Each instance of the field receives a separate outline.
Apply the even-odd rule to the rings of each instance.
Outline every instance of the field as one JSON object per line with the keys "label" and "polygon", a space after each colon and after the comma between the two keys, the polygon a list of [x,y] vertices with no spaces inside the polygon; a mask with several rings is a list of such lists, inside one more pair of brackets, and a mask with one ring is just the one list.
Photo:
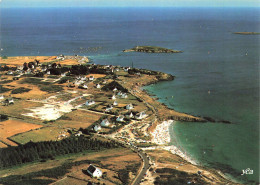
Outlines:
{"label": "field", "polygon": [[[69,136],[66,129],[57,127],[47,126],[48,127],[43,127],[43,128],[31,131],[22,133],[11,137],[9,138],[11,139],[18,143],[23,144],[24,144],[30,141],[36,142],[43,141],[48,141],[53,140],[53,141],[61,139]],[[63,133],[66,136],[62,136]]]}
{"label": "field", "polygon": [[58,126],[63,127],[67,127],[79,129],[80,127],[82,128],[86,128],[93,124],[95,121],[99,120],[101,116],[104,116],[101,114],[93,113],[88,111],[80,110],[76,110],[66,114],[59,119],[60,120],[55,121],[55,125]]}
{"label": "field", "polygon": [[29,110],[25,110],[29,108],[42,106],[42,103],[28,101],[14,100],[14,103],[15,104],[6,106],[0,105],[0,112],[1,114],[5,114],[9,115],[13,117],[20,118],[29,118],[26,116],[21,115],[30,112]]}
{"label": "field", "polygon": [[39,60],[41,62],[39,63],[46,62],[50,62],[56,59],[56,56],[18,56],[14,57],[9,57],[6,59],[4,59],[0,58],[0,64],[3,63],[1,64],[17,65],[23,65],[26,61],[27,63],[35,61],[35,59]]}
{"label": "field", "polygon": [[41,63],[43,63],[56,62],[62,65],[75,65],[79,64],[77,60],[75,59],[66,59],[62,61],[58,60],[56,60],[56,56],[18,56],[14,57],[9,57],[6,59],[4,59],[0,58],[0,64],[5,64],[18,66],[16,65],[23,65],[26,61],[27,63],[32,62],[34,62],[36,58]]}
{"label": "field", "polygon": [[6,120],[8,121],[0,122],[0,140],[10,145],[15,146],[16,144],[7,139],[7,138],[19,133],[27,132],[27,131],[36,129],[42,127],[41,125],[32,124],[23,122],[22,121],[10,120]]}
{"label": "field", "polygon": [[[58,157],[56,159],[43,162],[39,162],[28,164],[23,165],[18,168],[16,167],[1,170],[0,175],[0,182],[7,181],[12,184],[16,183],[19,184],[33,182],[38,181],[38,183],[42,182],[45,180],[49,180],[55,184],[59,185],[75,183],[82,184],[87,184],[87,181],[103,184],[125,184],[126,180],[131,181],[134,175],[140,166],[141,160],[139,156],[131,150],[126,148],[119,148],[115,149],[109,149],[101,151],[93,152],[88,151],[81,154],[75,154]],[[103,177],[99,179],[94,179],[87,175],[83,171],[88,167],[90,163],[96,166],[101,169],[103,173]],[[55,173],[55,177],[53,177],[53,173]]]}

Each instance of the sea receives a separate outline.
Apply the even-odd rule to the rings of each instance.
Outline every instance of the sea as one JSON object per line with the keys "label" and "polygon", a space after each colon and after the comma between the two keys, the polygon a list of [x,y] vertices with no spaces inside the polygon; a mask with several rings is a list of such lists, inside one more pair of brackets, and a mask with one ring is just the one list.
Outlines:
{"label": "sea", "polygon": [[[233,32],[260,32],[260,8],[193,8],[182,7],[176,8],[165,7],[161,8],[91,8],[76,7],[72,8],[0,8],[0,56],[57,55],[76,55],[89,56],[92,62],[98,64],[108,64],[126,66],[131,66],[170,73],[175,76],[175,80],[162,82],[145,87],[150,94],[159,98],[159,101],[176,110],[197,116],[210,117],[218,121],[227,120],[233,124],[217,122],[200,123],[196,122],[176,122],[170,126],[170,130],[172,139],[171,144],[178,147],[200,165],[220,170],[227,176],[238,182],[246,184],[254,184],[259,182],[259,54],[260,48],[259,41],[260,35],[245,35],[233,34]],[[121,50],[143,45],[158,46],[183,51],[183,53],[170,54],[164,53],[125,53]]]}

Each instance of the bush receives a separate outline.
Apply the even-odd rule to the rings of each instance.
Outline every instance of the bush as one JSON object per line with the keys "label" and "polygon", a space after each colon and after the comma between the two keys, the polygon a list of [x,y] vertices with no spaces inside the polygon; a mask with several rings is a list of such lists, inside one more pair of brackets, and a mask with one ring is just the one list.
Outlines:
{"label": "bush", "polygon": [[0,93],[2,93],[12,90],[10,89],[2,87],[2,85],[0,85]]}
{"label": "bush", "polygon": [[3,114],[0,114],[0,121],[8,120],[8,116]]}
{"label": "bush", "polygon": [[20,88],[18,88],[11,91],[11,94],[18,94],[26,92],[29,92],[31,89],[26,88],[22,87]]}
{"label": "bush", "polygon": [[8,59],[8,57],[6,56],[2,56],[2,59]]}
{"label": "bush", "polygon": [[63,87],[61,86],[56,85],[52,85],[46,86],[48,85],[44,86],[40,86],[40,90],[43,91],[50,92],[50,93],[62,91],[63,89]]}
{"label": "bush", "polygon": [[71,81],[74,79],[72,77],[64,76],[66,77],[62,77],[58,82],[59,84],[63,84],[67,82],[68,80]]}

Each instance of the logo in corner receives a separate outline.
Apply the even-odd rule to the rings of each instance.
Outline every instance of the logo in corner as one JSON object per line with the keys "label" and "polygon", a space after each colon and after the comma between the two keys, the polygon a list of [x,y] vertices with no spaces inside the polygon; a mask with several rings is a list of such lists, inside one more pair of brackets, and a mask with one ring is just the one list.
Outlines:
{"label": "logo in corner", "polygon": [[252,175],[253,174],[253,170],[252,170],[249,168],[245,169],[243,169],[242,172],[241,176],[242,175]]}

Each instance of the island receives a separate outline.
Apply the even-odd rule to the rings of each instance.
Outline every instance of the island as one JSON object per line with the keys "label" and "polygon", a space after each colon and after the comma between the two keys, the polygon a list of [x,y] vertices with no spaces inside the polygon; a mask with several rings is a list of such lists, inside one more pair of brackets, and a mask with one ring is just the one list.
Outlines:
{"label": "island", "polygon": [[[3,57],[0,62],[0,154],[0,184],[126,184],[163,184],[167,182],[171,184],[211,184],[214,180],[214,184],[234,184],[219,171],[200,166],[190,159],[184,152],[169,143],[171,139],[169,130],[169,126],[176,120],[191,122],[206,122],[207,119],[178,112],[161,103],[155,98],[150,96],[142,87],[147,85],[164,81],[175,80],[173,75],[151,70],[109,65],[90,64],[87,57],[71,56],[62,56],[20,57]],[[99,177],[95,178],[87,171],[91,169],[97,170]]]}
{"label": "island", "polygon": [[247,35],[259,35],[260,33],[258,32],[234,32],[234,34]]}
{"label": "island", "polygon": [[138,52],[153,53],[182,53],[183,51],[178,50],[174,50],[161,47],[153,46],[137,46],[131,49],[127,49],[122,51],[125,52]]}

